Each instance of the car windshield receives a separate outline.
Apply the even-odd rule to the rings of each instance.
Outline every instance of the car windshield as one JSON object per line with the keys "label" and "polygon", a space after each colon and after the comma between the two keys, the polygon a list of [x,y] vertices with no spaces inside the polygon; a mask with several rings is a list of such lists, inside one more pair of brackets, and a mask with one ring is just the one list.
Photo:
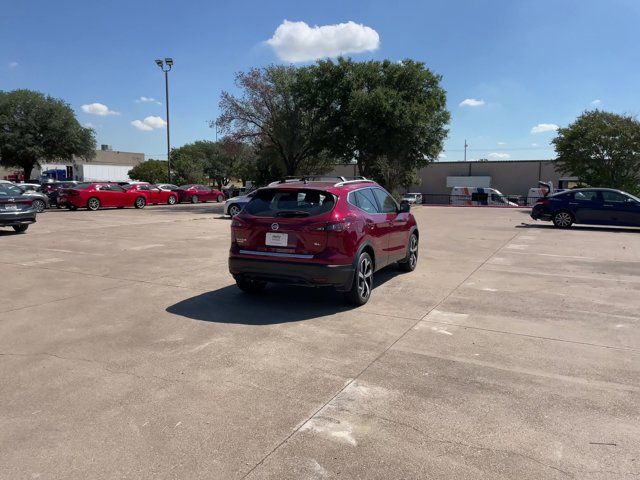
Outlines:
{"label": "car windshield", "polygon": [[262,217],[307,217],[319,215],[331,211],[335,205],[335,198],[331,193],[316,190],[306,189],[267,189],[258,191],[251,201],[245,206],[245,212],[251,215]]}
{"label": "car windshield", "polygon": [[639,203],[640,203],[640,198],[638,198],[638,197],[631,194],[626,193],[628,194],[627,195],[635,201]]}

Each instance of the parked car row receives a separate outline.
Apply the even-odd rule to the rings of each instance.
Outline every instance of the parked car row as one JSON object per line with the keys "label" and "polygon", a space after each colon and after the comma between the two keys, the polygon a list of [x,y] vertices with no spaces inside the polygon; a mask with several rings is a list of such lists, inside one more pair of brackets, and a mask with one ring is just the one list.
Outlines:
{"label": "parked car row", "polygon": [[46,194],[48,201],[47,205],[54,205],[58,208],[67,208],[73,211],[83,207],[93,211],[101,208],[114,207],[118,208],[133,207],[139,209],[151,204],[156,205],[163,204],[172,205],[182,202],[197,203],[211,201],[223,202],[225,198],[220,190],[202,185],[193,184],[181,186],[169,184],[152,184],[145,182],[85,182],[69,181],[67,182],[53,182],[43,185],[42,189]]}

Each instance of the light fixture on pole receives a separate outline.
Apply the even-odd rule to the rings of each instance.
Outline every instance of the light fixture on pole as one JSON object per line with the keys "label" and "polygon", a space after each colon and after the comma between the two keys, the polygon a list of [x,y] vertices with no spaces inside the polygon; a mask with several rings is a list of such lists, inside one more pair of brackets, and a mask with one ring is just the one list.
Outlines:
{"label": "light fixture on pole", "polygon": [[170,129],[169,106],[169,95],[168,76],[168,72],[172,69],[173,63],[173,58],[165,58],[164,61],[161,59],[156,59],[155,62],[158,66],[165,74],[165,92],[166,114],[167,145],[167,157],[168,179],[168,183],[171,183],[170,149]]}

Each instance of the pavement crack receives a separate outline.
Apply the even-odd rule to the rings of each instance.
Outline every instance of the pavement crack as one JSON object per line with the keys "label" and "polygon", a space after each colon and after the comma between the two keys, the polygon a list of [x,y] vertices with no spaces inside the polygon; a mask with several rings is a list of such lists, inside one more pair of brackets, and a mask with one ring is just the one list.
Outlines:
{"label": "pavement crack", "polygon": [[392,419],[376,414],[365,412],[354,412],[347,409],[342,409],[354,415],[371,417],[389,423],[411,429],[419,434],[425,439],[434,443],[445,444],[482,451],[489,451],[495,453],[500,453],[508,455],[521,457],[529,460],[544,467],[557,471],[571,478],[576,478],[573,473],[545,463],[536,458],[529,455],[511,450],[507,450],[490,447],[480,446],[452,440],[437,438],[431,436],[422,430],[410,424]]}

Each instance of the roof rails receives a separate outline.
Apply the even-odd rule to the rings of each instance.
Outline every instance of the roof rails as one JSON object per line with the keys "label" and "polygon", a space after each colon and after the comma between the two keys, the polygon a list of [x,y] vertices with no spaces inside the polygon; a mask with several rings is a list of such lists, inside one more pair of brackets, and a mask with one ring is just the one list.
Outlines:
{"label": "roof rails", "polygon": [[344,180],[335,184],[334,186],[341,186],[360,183],[375,183],[374,180],[368,179],[364,177],[360,177],[355,179],[349,180]]}
{"label": "roof rails", "polygon": [[349,177],[341,176],[327,176],[315,175],[313,176],[287,177],[278,181],[271,182],[268,186],[274,186],[282,184],[300,182],[306,183],[313,182],[331,182],[338,181],[333,186],[341,186],[347,184],[362,182],[374,182],[362,176],[353,176]]}

